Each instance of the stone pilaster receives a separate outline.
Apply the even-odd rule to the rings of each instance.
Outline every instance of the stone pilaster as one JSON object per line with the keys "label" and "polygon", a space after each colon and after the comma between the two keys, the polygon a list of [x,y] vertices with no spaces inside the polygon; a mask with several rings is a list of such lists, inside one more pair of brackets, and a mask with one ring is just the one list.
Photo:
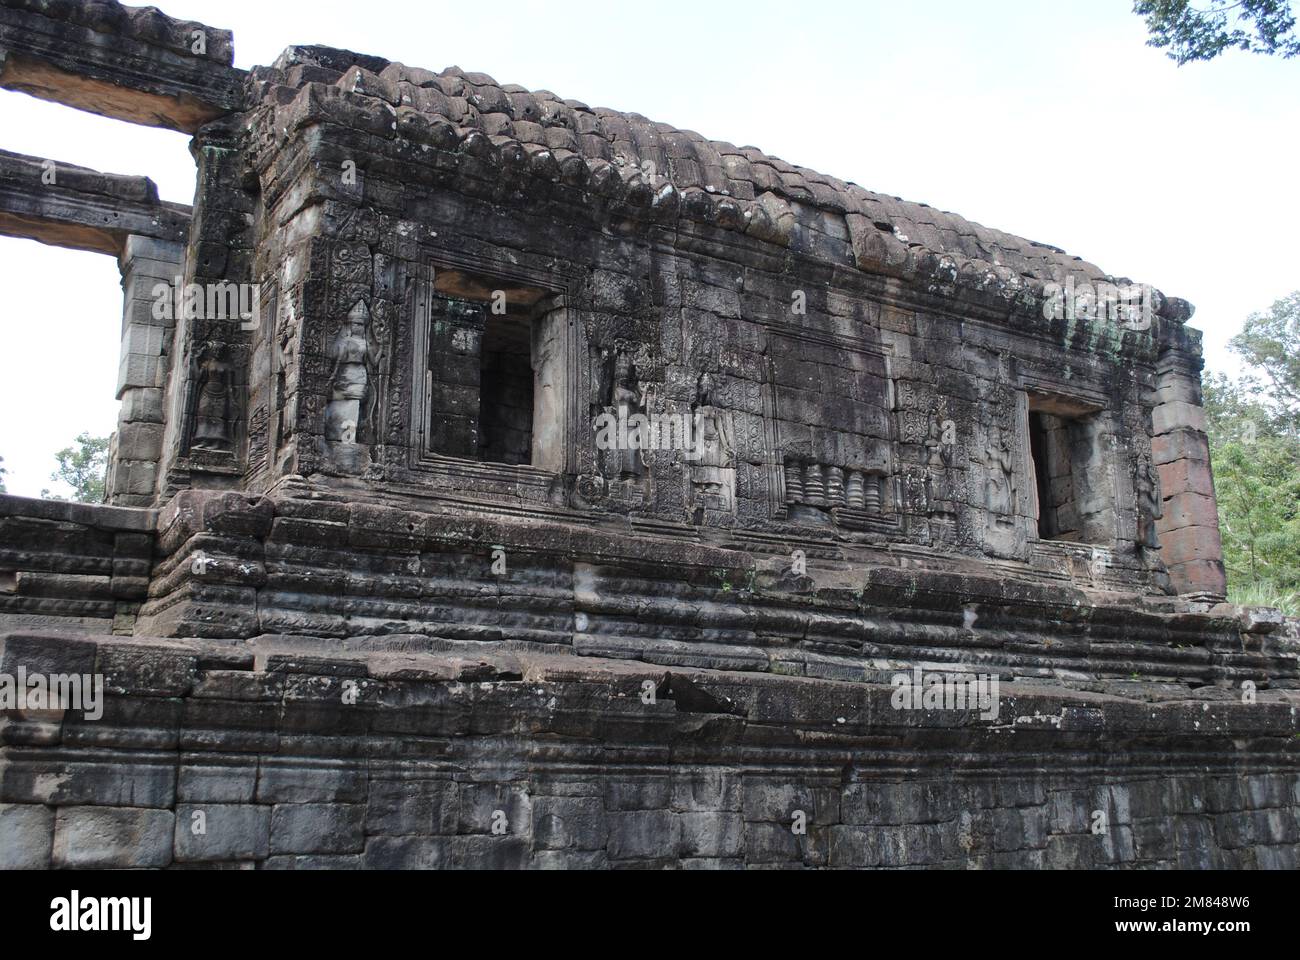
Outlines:
{"label": "stone pilaster", "polygon": [[1199,334],[1184,327],[1182,342],[1162,355],[1157,367],[1156,403],[1152,416],[1152,455],[1160,477],[1164,512],[1157,524],[1162,559],[1179,594],[1205,594],[1219,598],[1227,595],[1217,506],[1201,392]]}
{"label": "stone pilaster", "polygon": [[159,310],[160,296],[171,298],[168,307],[174,306],[174,282],[183,271],[185,244],[133,235],[128,237],[119,260],[124,294],[124,306],[117,397],[122,402],[118,426],[111,443],[106,498],[110,504],[125,506],[150,506],[154,501],[165,426],[164,398],[175,329],[173,309]]}

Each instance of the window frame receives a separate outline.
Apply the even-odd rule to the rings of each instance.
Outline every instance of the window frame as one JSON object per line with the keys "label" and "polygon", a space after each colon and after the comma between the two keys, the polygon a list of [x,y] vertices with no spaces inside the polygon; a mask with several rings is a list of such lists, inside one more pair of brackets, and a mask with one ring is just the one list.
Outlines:
{"label": "window frame", "polygon": [[[1096,547],[1113,548],[1118,538],[1120,514],[1120,500],[1104,456],[1089,468],[1093,475],[1088,482],[1104,484],[1111,479],[1108,500],[1110,505],[1109,518],[1104,535],[1091,539],[1086,538],[1082,514],[1078,539],[1066,539],[1042,536],[1043,524],[1038,462],[1033,453],[1033,414],[1046,414],[1063,420],[1081,424],[1091,421],[1094,429],[1103,430],[1110,414],[1108,406],[1101,396],[1060,390],[1058,385],[1033,383],[1021,386],[1025,398],[1021,425],[1027,484],[1032,500],[1030,536],[1038,543],[1081,548]],[[1071,477],[1078,473],[1078,466],[1071,455]]]}
{"label": "window frame", "polygon": [[[409,446],[409,468],[439,486],[448,485],[455,489],[487,489],[532,500],[545,500],[559,478],[575,472],[574,430],[579,348],[578,325],[570,304],[571,277],[562,271],[544,272],[492,259],[468,257],[441,251],[423,253],[419,266],[411,328]],[[555,322],[563,324],[561,404],[554,423],[563,449],[558,470],[526,464],[509,464],[452,456],[433,451],[428,445],[428,425],[431,414],[428,365],[429,335],[434,305],[436,273],[441,270],[455,270],[513,285],[524,285],[543,290],[552,308],[540,316],[559,315]],[[534,399],[536,404],[538,370],[534,370]],[[539,425],[533,422],[534,436]]]}

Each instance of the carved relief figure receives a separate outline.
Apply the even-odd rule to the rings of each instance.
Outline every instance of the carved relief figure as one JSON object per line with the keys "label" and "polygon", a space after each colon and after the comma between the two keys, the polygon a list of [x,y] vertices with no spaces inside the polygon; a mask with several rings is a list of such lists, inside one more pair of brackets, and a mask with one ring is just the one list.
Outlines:
{"label": "carved relief figure", "polygon": [[383,436],[383,421],[384,415],[383,398],[389,395],[389,369],[388,356],[390,343],[391,327],[388,310],[378,308],[388,306],[380,301],[375,311],[369,328],[367,357],[372,384],[365,421],[368,426],[370,442],[379,443]]}
{"label": "carved relief figure", "polygon": [[953,444],[946,432],[948,428],[941,422],[942,412],[928,417],[925,439],[923,443],[928,453],[924,484],[926,485],[927,513],[951,511],[950,502],[953,498],[950,468],[953,460]]}
{"label": "carved relief figure", "polygon": [[924,444],[928,452],[928,462],[932,471],[941,471],[949,466],[951,461],[951,447],[944,443],[943,434],[943,429],[938,416],[928,418],[927,431]]}
{"label": "carved relief figure", "polygon": [[[612,414],[620,424],[630,423],[633,416],[644,413],[645,394],[638,384],[634,367],[629,356],[620,351],[617,356],[610,404],[606,408],[606,412]],[[607,475],[622,479],[630,479],[642,476],[645,470],[643,443],[619,444],[614,449],[607,451],[606,466]]]}
{"label": "carved relief figure", "polygon": [[1014,462],[1012,445],[1009,438],[1003,430],[994,425],[990,431],[987,460],[990,470],[986,481],[987,507],[993,514],[1001,516],[1012,516],[1015,511],[1015,493]]}
{"label": "carved relief figure", "polygon": [[697,401],[694,407],[695,447],[691,464],[691,478],[697,501],[716,510],[734,512],[736,480],[736,447],[733,422],[729,412],[713,406],[712,397],[713,385],[711,376],[705,372],[697,383]]}
{"label": "carved relief figure", "polygon": [[209,342],[202,348],[197,365],[196,377],[195,424],[192,445],[195,449],[222,451],[230,451],[233,444],[233,423],[235,419],[235,371],[226,360],[226,347],[220,343]]}
{"label": "carved relief figure", "polygon": [[277,330],[276,353],[275,408],[277,412],[277,427],[276,434],[278,447],[283,447],[293,436],[296,423],[296,392],[290,398],[290,384],[295,379],[296,351],[295,328],[291,302],[286,317],[282,319]]}
{"label": "carved relief figure", "polygon": [[371,389],[373,361],[368,336],[370,313],[364,301],[358,301],[342,324],[327,354],[333,363],[330,379],[330,399],[325,412],[325,438],[330,441],[352,444],[357,443],[359,430],[373,413],[374,393]]}
{"label": "carved relief figure", "polygon": [[1143,460],[1138,463],[1136,475],[1137,509],[1137,539],[1140,546],[1147,550],[1159,550],[1161,546],[1157,535],[1157,521],[1163,517],[1162,499],[1159,472],[1150,461]]}

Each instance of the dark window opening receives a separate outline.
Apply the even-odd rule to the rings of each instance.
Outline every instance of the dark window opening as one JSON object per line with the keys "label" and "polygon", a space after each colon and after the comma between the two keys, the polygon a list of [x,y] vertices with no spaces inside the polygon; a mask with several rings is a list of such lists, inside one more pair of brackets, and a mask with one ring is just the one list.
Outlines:
{"label": "dark window opening", "polygon": [[1039,538],[1046,540],[1099,544],[1109,542],[1114,528],[1114,499],[1106,495],[1105,472],[1100,448],[1099,419],[1094,411],[1061,399],[1031,396],[1029,410],[1029,444],[1033,468]]}
{"label": "dark window opening", "polygon": [[480,370],[480,398],[477,460],[510,464],[529,464],[532,456],[532,430],[534,399],[534,381],[531,357],[531,325],[527,319],[507,316],[488,316],[483,336]]}
{"label": "dark window opening", "polygon": [[1048,414],[1032,412],[1030,416],[1030,430],[1031,450],[1035,471],[1038,502],[1039,538],[1053,540],[1078,540],[1078,518],[1073,499],[1073,480],[1069,452],[1068,428],[1066,421]]}
{"label": "dark window opening", "polygon": [[545,387],[554,377],[553,339],[558,325],[548,320],[555,312],[547,309],[548,294],[540,289],[507,284],[461,271],[441,270],[435,278],[427,338],[427,450],[438,455],[508,465],[550,466],[554,452],[539,448],[534,425],[540,411],[543,438],[555,433],[546,423],[557,414],[552,394],[538,391],[539,372]]}

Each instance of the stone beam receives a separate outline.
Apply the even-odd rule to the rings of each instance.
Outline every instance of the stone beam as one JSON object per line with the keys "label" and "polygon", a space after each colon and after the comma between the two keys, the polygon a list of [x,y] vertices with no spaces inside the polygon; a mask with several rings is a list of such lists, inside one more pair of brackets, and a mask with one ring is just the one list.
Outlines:
{"label": "stone beam", "polygon": [[25,92],[33,96],[124,121],[192,133],[205,123],[241,108],[245,73],[233,67],[233,34],[194,22],[173,20],[152,7],[134,8],[111,2],[88,4],[42,2],[38,0],[0,0],[0,88]]}
{"label": "stone beam", "polygon": [[160,201],[155,183],[144,177],[107,174],[74,165],[58,163],[0,150],[0,234],[36,240],[51,245],[121,256],[129,236],[138,236],[171,243],[186,243],[192,214],[188,206]]}

